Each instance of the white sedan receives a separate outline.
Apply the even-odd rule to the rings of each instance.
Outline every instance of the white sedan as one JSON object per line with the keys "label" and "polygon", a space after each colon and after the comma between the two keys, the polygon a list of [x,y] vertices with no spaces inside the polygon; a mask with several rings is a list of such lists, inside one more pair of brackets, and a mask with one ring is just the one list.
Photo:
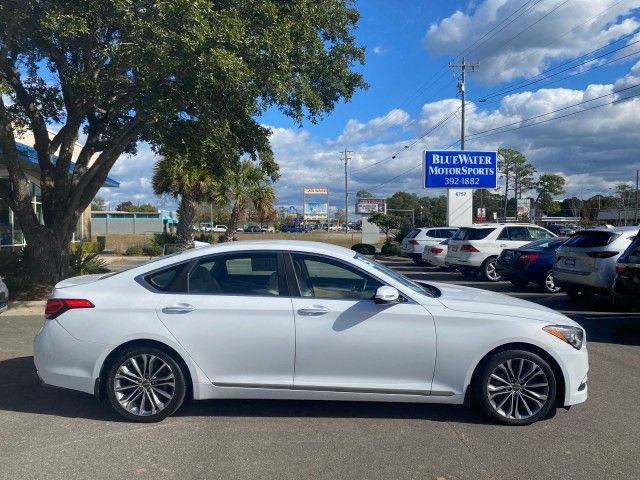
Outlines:
{"label": "white sedan", "polygon": [[46,321],[34,340],[35,364],[43,383],[85,392],[108,400],[117,413],[132,421],[158,421],[178,410],[184,399],[240,398],[352,400],[463,404],[474,404],[495,421],[515,425],[528,424],[548,416],[552,409],[580,403],[587,399],[588,358],[583,329],[571,319],[547,308],[496,293],[445,284],[417,284],[386,267],[342,247],[305,241],[259,241],[229,243],[181,252],[120,273],[70,278],[56,285],[46,306]]}

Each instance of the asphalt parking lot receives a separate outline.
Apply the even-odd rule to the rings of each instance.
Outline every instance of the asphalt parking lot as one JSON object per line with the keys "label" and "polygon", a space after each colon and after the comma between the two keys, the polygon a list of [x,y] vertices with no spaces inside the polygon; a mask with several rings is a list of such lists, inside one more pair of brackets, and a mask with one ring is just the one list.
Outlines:
{"label": "asphalt parking lot", "polygon": [[172,478],[187,479],[304,479],[503,479],[607,478],[636,479],[640,476],[640,314],[617,310],[603,298],[578,306],[563,295],[539,294],[535,288],[517,288],[506,282],[494,284],[464,279],[456,273],[441,272],[399,260],[387,263],[414,279],[451,282],[480,287],[534,301],[565,313],[586,328],[591,365],[588,401],[531,426],[516,428],[488,424],[462,407],[374,403],[265,401],[209,401],[193,403],[162,423],[146,425],[125,423],[88,395],[40,387],[33,365],[32,340],[42,321],[41,306],[10,310],[0,316],[0,479]]}

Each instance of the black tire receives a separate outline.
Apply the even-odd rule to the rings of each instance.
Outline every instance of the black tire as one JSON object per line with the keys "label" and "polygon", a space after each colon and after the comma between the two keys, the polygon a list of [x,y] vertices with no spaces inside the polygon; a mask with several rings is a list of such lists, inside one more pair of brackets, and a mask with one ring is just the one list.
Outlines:
{"label": "black tire", "polygon": [[[557,381],[553,370],[543,358],[527,350],[509,350],[496,353],[484,361],[473,380],[471,393],[473,405],[482,413],[493,421],[507,425],[517,426],[528,425],[542,419],[547,418],[555,407],[557,391]],[[501,365],[511,360],[517,376],[519,363],[524,358],[523,368],[528,368],[533,364],[538,366],[544,377],[538,373],[527,380],[526,375],[522,374],[527,382],[522,384],[536,385],[546,380],[547,387],[534,387],[538,390],[531,390],[523,389],[518,385],[516,392],[523,392],[515,402],[515,410],[509,410],[513,404],[509,405],[513,398],[518,398],[519,393],[513,393],[515,387],[511,387],[511,393],[502,393],[496,394],[494,389],[493,404],[489,397],[489,391],[493,386],[489,382],[496,384],[491,375]],[[529,396],[532,391],[538,395],[546,396],[540,407],[532,399],[537,397]],[[511,411],[523,413],[526,418],[512,418],[518,414],[508,416]],[[499,409],[495,407],[505,399],[508,406]],[[521,400],[523,395],[528,406],[526,410]],[[528,408],[533,414],[529,416]],[[535,383],[530,382],[535,378]],[[515,384],[520,385],[518,380]]]}
{"label": "black tire", "polygon": [[561,288],[555,285],[553,281],[553,270],[548,270],[541,278],[539,282],[540,287],[544,292],[554,294],[560,292]]}
{"label": "black tire", "polygon": [[[121,416],[130,421],[145,423],[158,422],[172,414],[183,404],[186,394],[186,383],[183,369],[172,356],[163,351],[156,348],[143,346],[128,348],[115,358],[109,368],[106,387],[107,397],[113,409]],[[155,357],[165,363],[172,375],[173,384],[172,388],[162,387],[166,394],[172,394],[170,399],[157,413],[143,414],[133,413],[123,407],[120,403],[123,399],[118,398],[120,392],[116,392],[116,381],[123,381],[115,379],[119,369],[132,358],[146,356]],[[124,387],[130,389],[134,389],[139,392],[141,387]],[[156,395],[156,399],[163,397]],[[151,398],[149,393],[146,398]],[[120,374],[118,378],[124,378]],[[129,384],[135,384],[132,380]],[[150,360],[149,365],[153,364]],[[126,390],[132,392],[134,390]]]}
{"label": "black tire", "polygon": [[499,275],[495,269],[496,267],[497,256],[493,256],[486,259],[482,264],[480,270],[481,275],[484,280],[491,282],[497,282],[503,280],[503,277]]}
{"label": "black tire", "polygon": [[565,288],[565,292],[572,300],[580,302],[587,302],[591,300],[595,294],[594,292],[587,290],[581,290],[573,288]]}
{"label": "black tire", "polygon": [[509,280],[514,286],[519,287],[525,287],[529,282],[529,281],[524,279],[518,278],[514,278]]}

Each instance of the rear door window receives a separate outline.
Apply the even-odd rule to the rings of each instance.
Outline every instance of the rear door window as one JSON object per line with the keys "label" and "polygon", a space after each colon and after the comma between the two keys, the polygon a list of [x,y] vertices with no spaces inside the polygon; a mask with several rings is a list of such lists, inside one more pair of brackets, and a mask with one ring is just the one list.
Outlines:
{"label": "rear door window", "polygon": [[547,231],[540,228],[531,227],[527,227],[531,238],[534,239],[555,238],[548,232]]}
{"label": "rear door window", "polygon": [[458,230],[451,238],[451,240],[458,240],[465,241],[480,240],[484,239],[491,233],[496,229],[494,228],[471,228],[463,227]]}
{"label": "rear door window", "polygon": [[414,229],[410,231],[405,238],[410,239],[411,239],[417,236],[420,231],[419,229]]}
{"label": "rear door window", "polygon": [[570,237],[564,245],[564,246],[571,247],[586,248],[603,247],[609,244],[615,238],[619,235],[617,233],[606,231],[585,231],[574,234]]}

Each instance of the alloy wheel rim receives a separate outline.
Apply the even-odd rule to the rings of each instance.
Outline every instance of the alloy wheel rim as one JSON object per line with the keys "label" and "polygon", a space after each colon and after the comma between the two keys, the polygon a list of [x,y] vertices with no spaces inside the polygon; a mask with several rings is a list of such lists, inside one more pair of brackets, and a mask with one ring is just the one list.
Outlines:
{"label": "alloy wheel rim", "polygon": [[176,384],[173,371],[169,365],[159,357],[149,354],[139,354],[127,359],[119,366],[114,379],[114,390],[116,398],[122,408],[133,415],[142,416],[154,415],[164,410],[174,397]]}
{"label": "alloy wheel rim", "polygon": [[493,261],[487,264],[486,269],[486,273],[488,278],[495,281],[499,280],[501,278],[498,274],[496,268],[496,263],[497,262]]}
{"label": "alloy wheel rim", "polygon": [[557,287],[554,282],[553,273],[550,273],[546,276],[545,281],[545,286],[548,291],[554,293],[558,292],[560,289],[560,287]]}
{"label": "alloy wheel rim", "polygon": [[548,401],[549,391],[549,381],[543,369],[534,361],[524,358],[514,358],[499,364],[490,375],[487,385],[487,397],[492,408],[500,415],[508,419],[519,420],[524,420],[532,417],[539,413]]}

